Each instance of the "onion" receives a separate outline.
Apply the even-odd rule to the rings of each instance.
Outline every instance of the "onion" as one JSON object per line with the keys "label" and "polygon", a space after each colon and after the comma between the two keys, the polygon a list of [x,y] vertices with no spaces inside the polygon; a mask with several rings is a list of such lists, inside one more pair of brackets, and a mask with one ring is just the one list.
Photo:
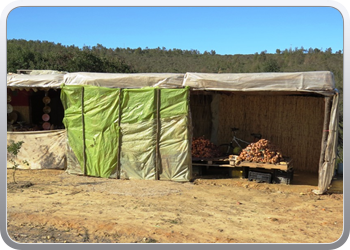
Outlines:
{"label": "onion", "polygon": [[265,139],[260,139],[258,142],[249,144],[245,149],[243,149],[239,156],[241,161],[250,161],[275,164],[279,162],[283,159],[282,157],[282,153],[269,141]]}

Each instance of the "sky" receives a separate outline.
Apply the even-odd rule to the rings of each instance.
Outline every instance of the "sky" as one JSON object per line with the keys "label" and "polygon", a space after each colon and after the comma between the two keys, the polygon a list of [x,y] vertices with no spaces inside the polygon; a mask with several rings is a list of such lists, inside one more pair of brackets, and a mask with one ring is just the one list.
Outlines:
{"label": "sky", "polygon": [[342,14],[336,9],[332,7],[17,7],[10,12],[7,19],[7,39],[17,39],[46,41],[67,46],[73,45],[78,47],[102,45],[107,48],[132,48],[151,49],[159,47],[168,49],[197,50],[201,53],[213,50],[218,54],[252,54],[264,52],[271,53],[276,53],[276,49],[280,50],[302,48],[306,49],[310,48],[324,50],[331,48],[333,53],[343,49],[343,23]]}

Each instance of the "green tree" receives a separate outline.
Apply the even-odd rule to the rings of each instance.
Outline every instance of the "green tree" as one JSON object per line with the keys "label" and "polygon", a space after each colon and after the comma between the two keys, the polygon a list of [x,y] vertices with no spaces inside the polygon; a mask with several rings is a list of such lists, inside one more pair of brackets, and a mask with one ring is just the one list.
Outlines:
{"label": "green tree", "polygon": [[280,67],[278,63],[275,59],[269,58],[271,59],[269,59],[265,62],[264,62],[262,70],[264,72],[278,72],[280,71]]}
{"label": "green tree", "polygon": [[[8,160],[13,164],[12,168],[14,169],[13,174],[13,182],[16,183],[15,177],[16,171],[18,167],[21,164],[17,161],[17,157],[24,142],[22,141],[17,142],[11,141],[10,140],[10,144],[7,147]],[[25,160],[21,162],[26,165],[29,165],[29,163]]]}

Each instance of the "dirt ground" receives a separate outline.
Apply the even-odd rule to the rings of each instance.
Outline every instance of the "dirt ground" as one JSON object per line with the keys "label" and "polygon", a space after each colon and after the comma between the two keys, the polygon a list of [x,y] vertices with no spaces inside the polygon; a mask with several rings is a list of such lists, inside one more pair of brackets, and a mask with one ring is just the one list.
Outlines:
{"label": "dirt ground", "polygon": [[317,176],[294,175],[292,185],[259,183],[245,179],[224,177],[218,178],[207,176],[199,177],[192,182],[180,183],[170,181],[126,180],[108,179],[71,175],[62,170],[17,170],[16,175],[17,184],[13,184],[12,169],[7,171],[8,184],[7,193],[7,226],[9,238],[18,243],[199,243],[333,243],[341,237],[343,230],[343,195],[340,188],[323,195],[314,195],[312,190],[317,188]]}

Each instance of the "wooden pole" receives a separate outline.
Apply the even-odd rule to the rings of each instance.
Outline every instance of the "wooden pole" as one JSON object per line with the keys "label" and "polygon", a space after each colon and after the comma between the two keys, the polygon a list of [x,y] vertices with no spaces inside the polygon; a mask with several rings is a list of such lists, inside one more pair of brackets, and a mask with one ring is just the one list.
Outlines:
{"label": "wooden pole", "polygon": [[118,107],[119,111],[118,116],[118,140],[117,157],[117,179],[120,179],[120,169],[121,165],[120,164],[121,146],[121,117],[122,111],[121,107],[122,99],[122,88],[120,88],[119,95],[119,102]]}
{"label": "wooden pole", "polygon": [[82,87],[81,101],[81,105],[82,121],[82,127],[83,143],[83,161],[84,167],[83,165],[84,171],[84,175],[87,175],[86,162],[86,151],[85,134],[85,129],[84,112],[84,87]]}
{"label": "wooden pole", "polygon": [[325,157],[325,153],[327,142],[329,131],[328,132],[330,115],[331,105],[331,97],[325,97],[325,110],[323,128],[322,138],[321,147],[321,153],[319,163],[319,173],[321,172],[322,166],[324,162]]}
{"label": "wooden pole", "polygon": [[160,154],[159,150],[160,136],[160,89],[157,88],[156,91],[156,153],[155,172],[155,179],[158,180],[159,180],[160,170]]}

